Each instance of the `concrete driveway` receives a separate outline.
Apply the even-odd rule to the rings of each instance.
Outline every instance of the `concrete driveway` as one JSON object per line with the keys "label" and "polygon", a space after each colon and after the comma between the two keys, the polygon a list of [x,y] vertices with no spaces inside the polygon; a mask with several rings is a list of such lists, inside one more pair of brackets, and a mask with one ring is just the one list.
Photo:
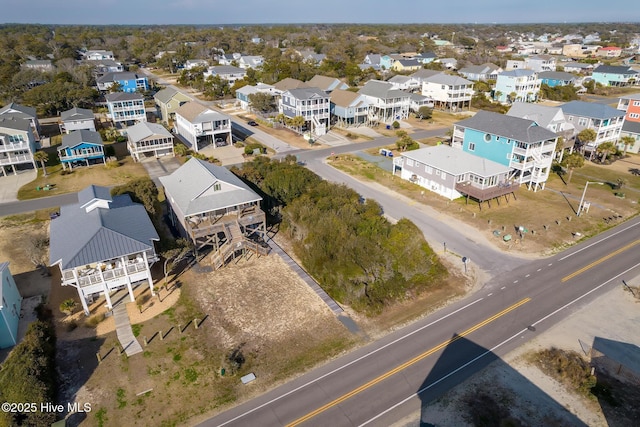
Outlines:
{"label": "concrete driveway", "polygon": [[37,178],[37,170],[26,170],[24,171],[19,171],[17,175],[0,176],[0,203],[4,203],[17,201],[18,190],[23,186],[33,181]]}
{"label": "concrete driveway", "polygon": [[172,173],[182,165],[177,158],[170,156],[158,157],[160,158],[150,157],[142,159],[141,162],[147,171],[150,177],[159,189],[161,185],[158,178],[162,176],[166,176]]}

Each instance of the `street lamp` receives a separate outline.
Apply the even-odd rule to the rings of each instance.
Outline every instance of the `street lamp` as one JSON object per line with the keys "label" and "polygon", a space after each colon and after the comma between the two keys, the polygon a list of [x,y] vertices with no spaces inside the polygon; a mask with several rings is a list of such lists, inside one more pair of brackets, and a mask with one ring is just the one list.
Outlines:
{"label": "street lamp", "polygon": [[584,188],[580,202],[577,212],[577,216],[581,216],[580,215],[583,209],[584,201],[586,192],[589,184],[594,183],[592,184],[604,185],[604,183],[603,182],[591,181],[587,181]]}

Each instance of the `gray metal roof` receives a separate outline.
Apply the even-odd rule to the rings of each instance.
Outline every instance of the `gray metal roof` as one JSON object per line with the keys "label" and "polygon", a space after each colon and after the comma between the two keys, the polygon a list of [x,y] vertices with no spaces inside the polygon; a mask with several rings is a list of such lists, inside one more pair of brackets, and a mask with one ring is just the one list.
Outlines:
{"label": "gray metal roof", "polygon": [[12,112],[14,111],[23,114],[29,118],[37,118],[37,113],[35,108],[25,106],[12,102],[1,108],[0,109],[0,116],[7,113],[16,114]]}
{"label": "gray metal roof", "polygon": [[[176,205],[185,216],[193,215],[262,200],[262,198],[252,190],[239,178],[227,169],[199,159],[192,158],[170,175],[159,178],[165,190],[167,200],[172,204]],[[222,188],[218,191],[214,191],[214,186],[218,182]]]}
{"label": "gray metal roof", "polygon": [[514,102],[507,113],[507,116],[518,117],[523,119],[532,120],[542,127],[547,127],[553,120],[559,112],[562,113],[561,107],[556,107],[524,102]]}
{"label": "gray metal roof", "polygon": [[571,73],[554,71],[544,71],[539,73],[538,74],[538,78],[543,79],[561,80],[565,80],[572,81],[577,80],[577,77]]}
{"label": "gray metal roof", "polygon": [[369,80],[359,91],[359,93],[364,95],[382,99],[402,98],[406,98],[410,95],[408,93],[394,88],[394,87],[391,83],[375,80]]}
{"label": "gray metal roof", "polygon": [[50,265],[60,263],[63,270],[84,265],[108,260],[141,252],[146,250],[153,249],[153,240],[159,240],[158,235],[147,213],[141,204],[133,203],[128,195],[121,195],[113,198],[108,209],[99,207],[87,212],[82,208],[80,203],[62,206],[59,217],[51,221],[50,228]]}
{"label": "gray metal roof", "polygon": [[12,113],[8,113],[0,116],[0,127],[27,132],[29,131],[31,127],[30,123],[28,119],[16,116]]}
{"label": "gray metal roof", "polygon": [[622,131],[625,132],[629,133],[638,134],[640,135],[640,122],[633,122],[626,120],[623,124]]}
{"label": "gray metal roof", "polygon": [[635,93],[633,94],[629,94],[620,96],[620,99],[636,100],[640,100],[640,93]]}
{"label": "gray metal roof", "polygon": [[632,69],[628,66],[617,66],[605,65],[601,65],[593,70],[593,73],[612,74],[621,74],[625,75],[632,74],[638,74],[638,72]]}
{"label": "gray metal roof", "polygon": [[100,200],[113,201],[109,188],[95,185],[91,185],[78,192],[78,198],[80,206],[83,207],[93,201]]}
{"label": "gray metal roof", "polygon": [[603,104],[581,101],[572,101],[560,106],[560,107],[565,114],[580,117],[586,117],[598,119],[606,119],[624,116],[625,112]]}
{"label": "gray metal roof", "polygon": [[537,74],[536,71],[525,69],[513,69],[515,70],[504,71],[498,75],[498,77],[502,76],[515,77],[527,77],[532,76]]}
{"label": "gray metal roof", "polygon": [[432,83],[441,84],[452,86],[462,86],[473,85],[473,82],[461,77],[448,74],[444,73],[440,73],[423,79],[424,82]]}
{"label": "gray metal roof", "polygon": [[313,87],[309,87],[307,88],[303,88],[291,89],[285,92],[290,94],[294,98],[300,100],[307,100],[311,99],[320,98],[324,99],[329,98],[328,94],[319,88]]}
{"label": "gray metal roof", "polygon": [[60,114],[60,118],[62,121],[79,120],[93,120],[94,116],[93,112],[89,109],[79,108],[75,107],[71,109],[66,111],[65,111]]}
{"label": "gray metal roof", "polygon": [[101,136],[98,132],[92,131],[85,129],[75,130],[68,134],[64,135],[63,134],[61,148],[72,148],[83,143],[98,145],[102,146],[103,142]]}
{"label": "gray metal roof", "polygon": [[456,123],[455,125],[483,132],[521,142],[530,143],[544,141],[557,138],[557,134],[541,126],[536,125],[534,121],[487,111],[481,110],[472,117]]}
{"label": "gray metal roof", "polygon": [[510,172],[510,168],[493,161],[468,153],[460,149],[454,148],[447,145],[438,145],[402,153],[402,156],[446,172],[451,175],[458,176],[469,172],[484,177],[488,177]]}
{"label": "gray metal roof", "polygon": [[132,72],[125,71],[121,72],[110,72],[97,79],[97,82],[104,83],[119,81],[130,80],[135,80],[143,77],[140,77],[136,74]]}
{"label": "gray metal roof", "polygon": [[163,126],[159,124],[155,123],[144,122],[140,122],[133,126],[127,128],[127,133],[129,140],[135,143],[153,136],[165,138],[173,138],[172,134]]}
{"label": "gray metal roof", "polygon": [[246,70],[245,70],[241,68],[229,65],[221,65],[217,66],[213,66],[209,68],[209,72],[213,74],[221,75],[230,74],[246,74]]}
{"label": "gray metal roof", "polygon": [[134,100],[143,100],[144,96],[138,93],[128,92],[114,92],[105,95],[105,99],[109,102],[116,102]]}

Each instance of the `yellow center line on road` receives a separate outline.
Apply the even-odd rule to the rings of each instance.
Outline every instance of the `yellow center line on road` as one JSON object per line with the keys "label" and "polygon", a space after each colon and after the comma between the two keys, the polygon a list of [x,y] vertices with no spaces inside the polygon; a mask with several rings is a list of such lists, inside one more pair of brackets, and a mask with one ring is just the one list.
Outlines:
{"label": "yellow center line on road", "polygon": [[602,263],[603,262],[625,251],[640,243],[640,239],[633,242],[605,256],[570,274],[562,278],[561,281],[563,283]]}
{"label": "yellow center line on road", "polygon": [[339,404],[401,371],[433,354],[454,342],[466,336],[514,310],[530,301],[532,298],[525,298],[494,315],[458,334],[452,338],[439,344],[391,370],[362,385],[300,418],[288,424],[287,427],[294,427]]}

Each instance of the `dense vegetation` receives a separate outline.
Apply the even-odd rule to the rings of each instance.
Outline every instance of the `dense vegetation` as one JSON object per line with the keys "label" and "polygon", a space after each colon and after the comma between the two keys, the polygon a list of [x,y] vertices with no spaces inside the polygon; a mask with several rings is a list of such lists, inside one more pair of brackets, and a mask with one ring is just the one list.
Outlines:
{"label": "dense vegetation", "polygon": [[0,401],[4,402],[25,403],[36,403],[37,411],[26,411],[22,412],[0,411],[0,426],[49,426],[55,421],[56,412],[40,412],[40,403],[55,402],[56,379],[55,368],[55,333],[50,320],[50,313],[45,313],[41,310],[40,319],[31,323],[23,339],[11,352],[3,364],[0,373]]}
{"label": "dense vegetation", "polygon": [[260,159],[246,165],[237,173],[257,186],[265,196],[266,205],[279,212],[283,229],[294,242],[295,251],[305,267],[322,285],[333,298],[358,310],[371,314],[380,312],[385,306],[427,290],[435,283],[447,276],[447,272],[425,240],[420,230],[408,220],[402,219],[396,224],[391,224],[383,217],[381,208],[374,200],[363,200],[359,194],[343,185],[339,185],[320,180],[316,175],[296,163],[292,156],[281,162]]}
{"label": "dense vegetation", "polygon": [[[491,62],[504,68],[511,55],[498,54],[494,47],[507,44],[512,40],[533,41],[540,35],[588,34],[599,33],[602,45],[626,47],[637,31],[637,24],[625,24],[589,23],[584,24],[474,25],[449,24],[359,25],[337,24],[333,25],[229,26],[92,26],[0,25],[0,105],[13,101],[37,107],[40,114],[54,115],[73,106],[90,108],[99,95],[94,89],[95,79],[90,66],[79,64],[80,52],[89,49],[112,50],[117,60],[133,72],[142,64],[153,65],[173,73],[189,59],[206,59],[213,65],[217,54],[234,52],[263,56],[265,61],[261,70],[247,70],[247,77],[231,86],[219,78],[203,79],[203,68],[182,72],[180,83],[203,91],[205,96],[212,98],[230,97],[241,86],[258,82],[274,83],[288,77],[306,80],[317,74],[343,78],[353,87],[373,78],[381,78],[380,74],[371,69],[361,70],[358,66],[368,53],[386,54],[396,52],[435,52],[441,57],[455,57],[459,69],[469,65]],[[51,58],[56,68],[52,73],[22,68],[22,64],[30,58],[43,59]],[[320,65],[302,56],[301,51],[327,55]],[[455,40],[456,48],[435,46],[435,40]],[[431,63],[427,68],[438,68],[439,64]],[[257,36],[261,37],[259,43],[252,40]]]}

